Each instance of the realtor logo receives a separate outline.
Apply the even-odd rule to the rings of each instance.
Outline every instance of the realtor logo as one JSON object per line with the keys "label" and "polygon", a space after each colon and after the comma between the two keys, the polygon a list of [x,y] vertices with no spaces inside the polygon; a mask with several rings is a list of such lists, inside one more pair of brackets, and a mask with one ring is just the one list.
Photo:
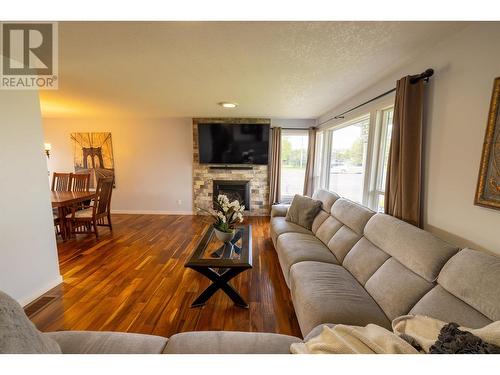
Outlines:
{"label": "realtor logo", "polygon": [[57,41],[57,23],[1,23],[1,66],[0,89],[58,89]]}

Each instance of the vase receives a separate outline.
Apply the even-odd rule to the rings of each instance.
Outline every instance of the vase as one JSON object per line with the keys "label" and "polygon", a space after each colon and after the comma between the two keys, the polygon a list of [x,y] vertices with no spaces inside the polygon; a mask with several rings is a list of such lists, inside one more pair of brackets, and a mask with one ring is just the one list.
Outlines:
{"label": "vase", "polygon": [[232,232],[225,232],[221,231],[214,227],[216,237],[221,241],[225,243],[228,243],[234,238],[235,234],[235,230],[233,228]]}

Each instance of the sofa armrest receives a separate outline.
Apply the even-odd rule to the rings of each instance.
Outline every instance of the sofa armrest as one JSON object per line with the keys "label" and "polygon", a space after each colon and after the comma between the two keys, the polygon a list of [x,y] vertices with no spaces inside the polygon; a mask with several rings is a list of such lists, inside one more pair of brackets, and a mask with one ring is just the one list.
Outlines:
{"label": "sofa armrest", "polygon": [[271,217],[285,217],[290,206],[290,204],[276,204],[271,207]]}
{"label": "sofa armrest", "polygon": [[133,333],[111,332],[77,331],[62,331],[58,332],[54,332],[42,333],[47,336],[56,341],[59,345],[63,354],[161,354],[167,343],[168,339],[164,337],[142,334]]}

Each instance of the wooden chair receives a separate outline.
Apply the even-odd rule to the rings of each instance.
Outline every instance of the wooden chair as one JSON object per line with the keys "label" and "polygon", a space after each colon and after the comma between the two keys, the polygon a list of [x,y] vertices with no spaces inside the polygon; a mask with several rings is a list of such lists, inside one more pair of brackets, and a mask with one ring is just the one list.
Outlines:
{"label": "wooden chair", "polygon": [[51,190],[54,191],[70,191],[71,173],[60,173],[54,172],[53,175]]}
{"label": "wooden chair", "polygon": [[70,191],[81,192],[87,192],[89,191],[90,181],[90,174],[71,173],[70,176],[70,184],[69,182]]}
{"label": "wooden chair", "polygon": [[97,239],[99,237],[98,232],[98,226],[107,226],[112,230],[110,207],[113,184],[113,177],[107,178],[100,178],[97,183],[96,194],[93,205],[85,207],[84,209],[78,209],[78,206],[74,206],[71,213],[66,216],[69,221],[71,234],[87,234],[94,233]]}

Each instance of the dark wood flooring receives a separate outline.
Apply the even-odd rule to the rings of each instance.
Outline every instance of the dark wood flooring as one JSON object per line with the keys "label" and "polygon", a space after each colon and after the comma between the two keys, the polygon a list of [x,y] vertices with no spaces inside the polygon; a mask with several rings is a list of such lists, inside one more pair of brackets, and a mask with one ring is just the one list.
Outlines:
{"label": "dark wood flooring", "polygon": [[184,264],[189,257],[208,224],[199,216],[129,215],[113,215],[113,233],[103,227],[99,241],[90,235],[58,243],[60,266],[64,283],[43,295],[45,304],[41,309],[31,308],[30,318],[41,331],[72,330],[89,330],[133,332],[169,336],[179,332],[202,330],[226,330],[272,332],[300,336],[300,332],[291,301],[269,234],[269,217],[251,217],[246,219],[253,227],[253,269],[246,271],[235,278],[233,284],[250,305],[248,309],[236,307],[222,291],[218,291],[204,307],[191,309],[190,304],[210,283],[205,277],[192,270],[184,268]]}

